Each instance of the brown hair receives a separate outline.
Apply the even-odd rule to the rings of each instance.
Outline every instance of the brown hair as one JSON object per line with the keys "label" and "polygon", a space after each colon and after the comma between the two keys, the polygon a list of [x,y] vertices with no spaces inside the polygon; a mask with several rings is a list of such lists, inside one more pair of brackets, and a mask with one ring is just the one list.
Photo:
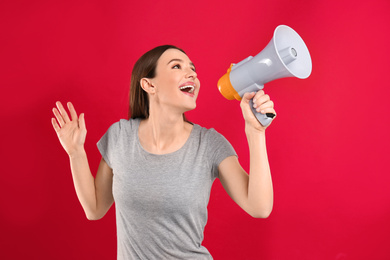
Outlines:
{"label": "brown hair", "polygon": [[149,101],[148,94],[141,88],[140,82],[142,78],[148,78],[150,79],[156,77],[156,71],[157,63],[159,59],[164,52],[169,49],[176,49],[184,53],[186,53],[178,47],[171,45],[163,45],[155,48],[147,52],[140,57],[135,64],[132,71],[130,87],[129,108],[128,118],[134,119],[137,118],[145,119],[149,117]]}

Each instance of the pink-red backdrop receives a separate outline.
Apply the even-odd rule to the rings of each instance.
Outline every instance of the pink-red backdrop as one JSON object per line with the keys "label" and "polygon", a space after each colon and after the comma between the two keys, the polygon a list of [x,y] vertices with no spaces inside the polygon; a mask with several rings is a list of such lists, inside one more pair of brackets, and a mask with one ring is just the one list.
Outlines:
{"label": "pink-red backdrop", "polygon": [[91,222],[86,219],[75,194],[67,157],[59,143],[50,122],[55,101],[72,101],[79,112],[85,112],[88,132],[86,147],[92,171],[96,171],[100,157],[95,144],[111,124],[127,115],[129,81],[133,64],[142,53],[160,44],[174,44],[184,49],[196,65],[202,86],[197,109],[187,114],[191,120],[206,127],[213,127],[226,136],[234,146],[244,167],[248,169],[248,150],[238,101],[226,101],[217,90],[216,82],[232,62],[237,62],[262,50],[271,38],[276,25],[290,25],[303,37],[310,51],[313,62],[313,73],[306,81],[292,78],[277,80],[266,85],[266,91],[275,101],[278,117],[267,131],[267,142],[274,183],[275,199],[274,210],[268,219],[253,219],[232,202],[217,180],[213,186],[204,243],[216,259],[337,259],[390,259],[390,161],[389,78],[390,2],[386,0],[356,1],[251,0],[199,1],[52,1],[21,1],[2,0],[0,4],[0,56],[1,114],[0,233],[0,259],[114,259],[116,255],[115,214],[113,208],[101,221]]}

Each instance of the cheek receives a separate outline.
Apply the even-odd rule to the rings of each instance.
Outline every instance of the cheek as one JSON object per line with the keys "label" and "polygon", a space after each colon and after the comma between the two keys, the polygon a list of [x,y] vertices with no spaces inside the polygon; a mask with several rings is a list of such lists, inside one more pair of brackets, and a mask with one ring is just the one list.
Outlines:
{"label": "cheek", "polygon": [[180,83],[180,78],[176,76],[171,75],[170,77],[165,77],[163,80],[164,88],[169,89],[173,89],[178,88],[178,87]]}
{"label": "cheek", "polygon": [[156,82],[156,86],[160,94],[170,94],[176,90],[176,81],[171,78],[163,78]]}

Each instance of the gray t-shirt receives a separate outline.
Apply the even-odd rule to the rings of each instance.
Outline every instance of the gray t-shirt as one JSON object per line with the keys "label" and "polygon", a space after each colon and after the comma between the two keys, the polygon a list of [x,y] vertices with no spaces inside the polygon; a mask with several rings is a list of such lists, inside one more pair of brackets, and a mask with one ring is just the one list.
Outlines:
{"label": "gray t-shirt", "polygon": [[204,228],[207,221],[207,209],[212,183],[218,176],[218,166],[226,158],[230,156],[236,156],[234,149],[224,137],[213,129],[207,129],[195,124],[187,141],[180,149],[172,153],[160,155],[152,154],[143,149],[139,141],[138,135],[139,119],[121,120],[111,126],[97,144],[98,148],[104,159],[113,171],[113,195],[115,200],[118,247],[118,259],[213,259],[206,248],[202,245]]}

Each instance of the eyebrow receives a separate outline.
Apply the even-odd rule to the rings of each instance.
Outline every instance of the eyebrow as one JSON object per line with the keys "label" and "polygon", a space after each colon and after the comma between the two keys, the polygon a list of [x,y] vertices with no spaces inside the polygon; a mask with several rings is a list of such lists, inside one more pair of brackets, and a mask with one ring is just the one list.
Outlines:
{"label": "eyebrow", "polygon": [[[184,63],[184,61],[180,59],[174,59],[170,60],[167,64],[167,65],[171,63],[172,62],[179,62]],[[195,66],[193,62],[189,62],[191,63],[189,64],[195,68]]]}

